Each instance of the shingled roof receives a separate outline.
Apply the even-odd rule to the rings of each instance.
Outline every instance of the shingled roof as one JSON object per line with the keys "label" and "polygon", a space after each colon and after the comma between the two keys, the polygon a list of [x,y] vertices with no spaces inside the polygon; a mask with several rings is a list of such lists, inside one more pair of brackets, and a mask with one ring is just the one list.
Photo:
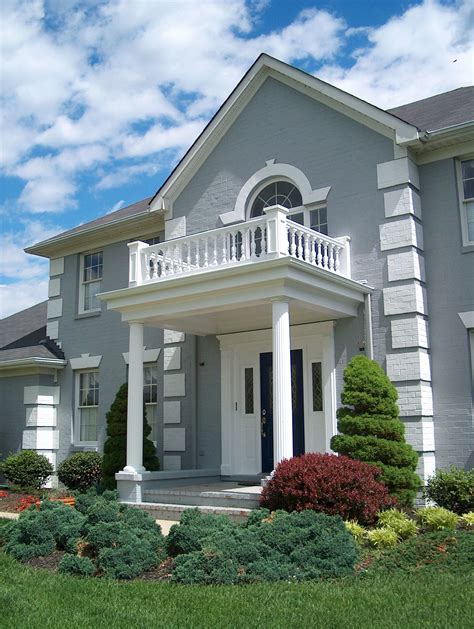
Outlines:
{"label": "shingled roof", "polygon": [[464,123],[474,121],[474,86],[470,86],[460,88],[424,99],[398,107],[386,110],[388,112],[415,126],[420,130],[431,131],[437,130]]}

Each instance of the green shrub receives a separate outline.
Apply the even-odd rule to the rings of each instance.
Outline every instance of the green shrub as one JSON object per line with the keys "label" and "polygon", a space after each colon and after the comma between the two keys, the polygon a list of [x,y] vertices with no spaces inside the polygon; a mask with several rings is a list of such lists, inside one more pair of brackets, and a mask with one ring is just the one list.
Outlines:
{"label": "green shrub", "polygon": [[367,532],[366,537],[370,544],[375,547],[381,549],[389,548],[397,545],[399,540],[397,533],[393,529],[386,527],[382,527],[371,530]]}
{"label": "green shrub", "polygon": [[355,521],[345,521],[344,523],[347,529],[351,534],[354,538],[358,544],[362,545],[366,538],[366,529]]}
{"label": "green shrub", "polygon": [[57,471],[59,481],[65,485],[68,489],[75,490],[84,491],[93,486],[99,482],[102,474],[102,456],[96,452],[79,452],[72,455],[60,464]]}
{"label": "green shrub", "polygon": [[467,471],[452,466],[450,470],[436,470],[435,474],[427,480],[425,491],[425,495],[439,506],[450,510],[460,515],[474,509],[474,469]]}
{"label": "green shrub", "polygon": [[417,510],[417,516],[422,525],[431,531],[439,531],[444,529],[455,530],[460,517],[451,511],[441,507],[428,507]]}
{"label": "green shrub", "polygon": [[302,580],[344,576],[352,573],[358,554],[356,543],[340,518],[308,510],[289,513],[283,511],[273,512],[269,518],[259,519],[255,524],[222,528],[217,527],[195,546],[201,545],[201,549],[177,556],[172,579],[178,583],[241,583],[257,581]]}
{"label": "green shrub", "polygon": [[404,425],[399,419],[399,410],[396,403],[398,394],[396,389],[378,364],[364,356],[355,356],[344,370],[344,388],[340,398],[345,406],[337,410],[339,434],[332,438],[331,447],[334,451],[358,460],[374,464],[382,470],[381,481],[386,484],[391,494],[403,505],[411,505],[421,482],[415,472],[418,456],[411,446],[406,443],[404,437]]}
{"label": "green shrub", "polygon": [[14,524],[14,522],[6,519],[0,518],[0,548],[6,544],[9,534],[10,530]]}
{"label": "green shrub", "polygon": [[92,576],[95,571],[95,567],[90,558],[78,556],[73,554],[65,554],[59,563],[58,570],[60,573],[71,574],[79,576]]}
{"label": "green shrub", "polygon": [[23,450],[22,452],[8,456],[3,462],[0,462],[0,472],[12,483],[21,488],[29,488],[40,489],[46,482],[48,478],[54,471],[51,464],[46,457],[31,450]]}
{"label": "green shrub", "polygon": [[403,512],[393,509],[389,509],[378,514],[378,525],[383,528],[388,528],[394,531],[397,535],[399,539],[407,539],[417,534],[418,530],[416,523],[412,520]]}
{"label": "green shrub", "polygon": [[87,509],[98,501],[98,500],[112,502],[117,502],[118,498],[118,490],[106,490],[99,494],[94,486],[83,492],[75,492],[75,509],[86,515]]}
{"label": "green shrub", "polygon": [[99,551],[97,562],[98,568],[103,572],[105,576],[118,579],[131,579],[140,575],[159,564],[164,558],[164,554],[158,554],[151,544],[128,530],[123,530],[116,541],[114,547],[104,548]]}
{"label": "green shrub", "polygon": [[35,556],[50,555],[55,549],[66,550],[70,552],[75,552],[85,519],[79,512],[65,505],[46,501],[42,503],[39,509],[33,508],[23,511],[17,521],[13,524],[8,533],[8,540],[5,546],[6,552],[21,560],[25,560]]}
{"label": "green shrub", "polygon": [[86,512],[88,526],[90,526],[98,523],[111,522],[117,521],[122,508],[119,502],[113,501],[109,501],[99,496],[88,508]]}
{"label": "green shrub", "polygon": [[184,511],[181,517],[179,525],[173,525],[168,534],[166,541],[167,549],[170,556],[175,556],[201,550],[203,541],[216,532],[221,531],[227,532],[237,527],[228,517],[204,514],[197,509],[189,509]]}
{"label": "green shrub", "polygon": [[460,522],[463,527],[463,528],[470,529],[474,529],[474,511],[471,511],[461,516],[460,521]]}
{"label": "green shrub", "polygon": [[[126,383],[121,386],[111,407],[106,416],[107,422],[107,438],[104,445],[104,455],[102,461],[102,484],[108,489],[116,488],[115,474],[124,468],[126,464],[127,416],[128,392],[128,387]],[[144,407],[143,418],[143,464],[148,471],[159,470],[159,461],[156,455],[156,448],[152,441],[148,438],[151,432],[151,428],[146,420],[146,412]]]}
{"label": "green shrub", "polygon": [[474,534],[462,531],[440,531],[431,533],[421,534],[398,544],[396,548],[385,550],[380,556],[376,558],[365,573],[383,578],[388,574],[399,573],[405,573],[415,576],[419,573],[434,572],[446,572],[466,575],[472,573],[474,564]]}

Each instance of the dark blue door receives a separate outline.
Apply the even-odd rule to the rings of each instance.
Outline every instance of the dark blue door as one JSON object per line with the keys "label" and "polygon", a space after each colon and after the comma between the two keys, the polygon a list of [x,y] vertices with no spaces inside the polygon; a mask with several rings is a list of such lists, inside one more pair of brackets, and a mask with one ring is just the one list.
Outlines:
{"label": "dark blue door", "polygon": [[[273,442],[273,379],[272,352],[260,354],[261,413],[261,438],[262,472],[272,472],[274,465]],[[304,416],[303,393],[303,369],[302,350],[291,350],[291,379],[293,426],[293,455],[297,456],[305,452],[304,439]]]}

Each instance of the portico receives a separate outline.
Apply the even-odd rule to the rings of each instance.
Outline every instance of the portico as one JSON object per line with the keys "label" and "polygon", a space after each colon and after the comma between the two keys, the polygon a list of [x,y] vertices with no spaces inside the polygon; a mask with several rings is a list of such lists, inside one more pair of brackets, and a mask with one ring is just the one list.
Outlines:
{"label": "portico", "polygon": [[[271,404],[273,466],[283,459],[293,456],[293,403],[295,387],[300,386],[305,419],[303,436],[309,449],[327,449],[330,432],[334,430],[333,371],[332,320],[357,315],[357,309],[370,289],[350,278],[349,238],[332,239],[287,220],[286,208],[277,206],[266,210],[265,216],[242,224],[150,246],[139,242],[130,244],[130,287],[100,295],[109,309],[121,312],[122,320],[130,324],[127,464],[117,479],[140,484],[161,474],[146,472],[143,467],[143,325],[156,326],[197,335],[217,335],[221,348],[221,375],[217,386],[221,387],[222,456],[221,475],[259,474],[263,468],[259,435],[263,433],[261,426],[260,375],[259,358],[270,351]],[[313,363],[320,365],[321,387],[325,390],[324,435],[318,442],[311,433],[310,371]],[[250,343],[248,357],[253,356],[252,371],[247,367],[247,385],[253,392],[252,408],[242,409],[240,395],[250,394],[242,389],[235,365],[236,347]],[[292,349],[302,350],[300,385],[295,384]],[[311,356],[320,351],[326,359],[311,362]]]}

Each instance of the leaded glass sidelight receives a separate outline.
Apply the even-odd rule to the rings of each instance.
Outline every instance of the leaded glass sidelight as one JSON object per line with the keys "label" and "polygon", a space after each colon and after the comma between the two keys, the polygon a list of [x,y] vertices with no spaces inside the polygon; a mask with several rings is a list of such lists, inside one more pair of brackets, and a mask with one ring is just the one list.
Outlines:
{"label": "leaded glass sidelight", "polygon": [[313,408],[313,412],[319,412],[323,411],[323,396],[322,373],[322,366],[321,362],[312,362],[312,392]]}

